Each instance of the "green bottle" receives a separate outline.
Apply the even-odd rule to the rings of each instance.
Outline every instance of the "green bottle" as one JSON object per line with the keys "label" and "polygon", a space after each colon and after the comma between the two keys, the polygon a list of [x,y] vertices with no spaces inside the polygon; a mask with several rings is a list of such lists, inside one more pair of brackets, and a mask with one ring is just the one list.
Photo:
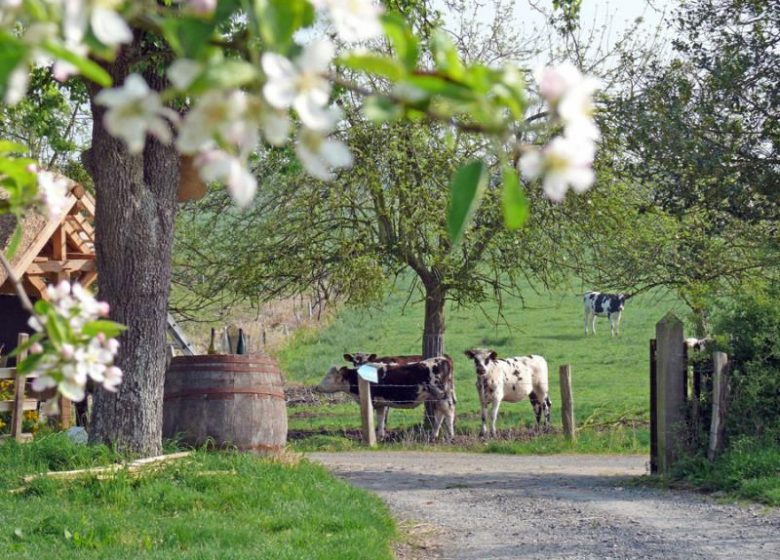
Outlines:
{"label": "green bottle", "polygon": [[212,355],[217,354],[216,348],[215,345],[215,328],[211,328],[211,332],[210,341],[207,351],[207,354]]}
{"label": "green bottle", "polygon": [[246,342],[244,333],[243,329],[239,328],[238,337],[236,347],[236,354],[242,355],[247,353]]}

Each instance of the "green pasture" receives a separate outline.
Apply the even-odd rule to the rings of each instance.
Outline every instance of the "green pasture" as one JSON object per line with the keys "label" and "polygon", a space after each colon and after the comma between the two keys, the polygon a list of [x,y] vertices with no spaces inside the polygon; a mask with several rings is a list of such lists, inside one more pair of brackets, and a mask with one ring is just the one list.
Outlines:
{"label": "green pasture", "polygon": [[135,478],[123,472],[102,481],[93,476],[64,481],[41,478],[25,484],[22,476],[53,470],[65,470],[112,463],[121,458],[103,446],[74,446],[62,433],[37,438],[31,444],[0,443],[0,548],[4,560],[51,558],[86,559],[214,559],[235,560],[264,558],[299,559],[392,558],[391,542],[397,531],[385,505],[376,497],[334,478],[323,468],[305,461],[288,463],[260,459],[250,454],[200,451]]}
{"label": "green pasture", "polygon": [[[560,427],[558,368],[564,363],[572,366],[576,422],[583,431],[591,429],[594,433],[584,438],[579,451],[644,451],[648,445],[647,426],[649,419],[649,339],[653,338],[656,324],[669,310],[686,319],[685,305],[667,292],[655,291],[639,295],[629,300],[621,324],[621,336],[612,338],[607,318],[597,319],[597,335],[584,335],[582,291],[568,290],[536,292],[528,288],[522,299],[505,299],[500,317],[496,304],[470,309],[451,306],[447,309],[445,349],[455,360],[457,403],[456,433],[475,436],[479,430],[480,416],[473,364],[462,354],[465,349],[477,346],[493,348],[502,357],[533,353],[545,356],[550,367],[550,395],[553,402],[553,425]],[[325,328],[297,332],[277,354],[288,384],[316,385],[331,365],[342,365],[344,352],[368,351],[380,354],[414,354],[420,351],[424,308],[421,302],[410,302],[404,309],[407,293],[397,290],[390,293],[381,307],[362,309],[348,307],[341,310]],[[360,428],[358,407],[353,401],[293,406],[289,409],[290,428],[297,448],[349,448],[353,444],[342,436]],[[505,441],[483,446],[488,451],[539,452],[573,450],[557,434],[522,442],[534,423],[532,408],[528,402],[502,405],[498,425]],[[419,425],[422,415],[421,409],[391,411],[388,426],[391,430]]]}

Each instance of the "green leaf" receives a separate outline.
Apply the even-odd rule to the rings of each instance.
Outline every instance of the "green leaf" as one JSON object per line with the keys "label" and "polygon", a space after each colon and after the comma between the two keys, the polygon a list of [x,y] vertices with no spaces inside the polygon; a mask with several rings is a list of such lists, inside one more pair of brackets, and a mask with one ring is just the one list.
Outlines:
{"label": "green leaf", "polygon": [[254,8],[255,23],[264,41],[274,50],[285,52],[292,44],[292,36],[298,29],[310,26],[314,21],[314,8],[307,0],[254,0]]}
{"label": "green leaf", "polygon": [[41,47],[46,51],[57,58],[65,61],[76,67],[81,75],[90,80],[103,87],[108,87],[112,85],[112,78],[102,67],[93,61],[75,54],[69,51],[62,46],[52,42],[45,42]]}
{"label": "green leaf", "polygon": [[449,35],[441,29],[438,29],[433,32],[430,45],[436,66],[440,71],[453,78],[460,79],[464,76],[464,66],[460,59],[456,48]]}
{"label": "green leaf", "polygon": [[162,23],[163,34],[170,45],[178,55],[193,59],[199,58],[209,46],[209,41],[214,31],[215,23],[192,16],[180,16],[175,19],[171,18],[165,19]]}
{"label": "green leaf", "polygon": [[102,332],[107,337],[112,338],[117,336],[127,329],[127,327],[119,323],[108,320],[97,320],[86,323],[82,329],[82,332],[86,335],[92,337]]}
{"label": "green leaf", "polygon": [[367,119],[377,122],[385,122],[397,119],[402,116],[403,112],[400,107],[387,97],[374,95],[367,98],[363,105],[363,112]]}
{"label": "green leaf", "polygon": [[431,94],[441,95],[457,101],[475,101],[475,94],[470,88],[450,81],[445,78],[439,76],[427,75],[413,75],[408,77],[406,82],[415,87]]}
{"label": "green leaf", "polygon": [[6,256],[9,260],[13,258],[18,248],[23,236],[23,229],[21,226],[22,222],[21,218],[17,216],[16,225],[13,234],[9,243],[6,249]]}
{"label": "green leaf", "polygon": [[528,202],[522,189],[519,180],[516,170],[509,166],[505,165],[502,172],[503,186],[503,195],[502,200],[505,226],[509,229],[518,229],[525,223],[529,215],[529,209]]}
{"label": "green leaf", "polygon": [[[31,354],[17,365],[17,374],[27,374],[33,371],[36,367],[38,363],[45,355],[45,353],[41,353],[37,354]],[[26,347],[29,348],[29,345]]]}
{"label": "green leaf", "polygon": [[387,13],[381,16],[381,20],[385,34],[392,44],[398,57],[404,66],[408,69],[414,69],[417,65],[419,53],[418,41],[404,17],[397,13]]}
{"label": "green leaf", "polygon": [[463,165],[457,170],[450,184],[450,202],[447,215],[448,232],[453,245],[457,245],[469,223],[472,215],[478,205],[488,179],[487,167],[484,162],[477,160]]}
{"label": "green leaf", "polygon": [[28,150],[28,148],[21,144],[6,140],[0,140],[0,154],[15,153],[26,153]]}
{"label": "green leaf", "polygon": [[10,75],[23,59],[27,51],[26,47],[16,38],[5,33],[0,33],[0,52],[3,54],[0,57],[0,99],[4,99],[7,91],[7,87]]}
{"label": "green leaf", "polygon": [[380,75],[394,81],[400,80],[406,73],[405,68],[393,59],[374,54],[363,54],[349,53],[340,59],[342,64],[351,69]]}
{"label": "green leaf", "polygon": [[254,65],[242,60],[225,60],[209,66],[198,79],[194,81],[190,89],[191,93],[199,93],[215,86],[222,88],[232,88],[244,86],[258,79],[259,77],[259,71]]}

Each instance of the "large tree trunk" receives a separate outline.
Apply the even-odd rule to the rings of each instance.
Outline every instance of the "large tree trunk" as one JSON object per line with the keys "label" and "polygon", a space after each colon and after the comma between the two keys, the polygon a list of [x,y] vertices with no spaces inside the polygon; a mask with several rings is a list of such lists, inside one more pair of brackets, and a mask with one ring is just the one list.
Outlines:
{"label": "large tree trunk", "polygon": [[[444,310],[445,302],[445,293],[440,283],[432,283],[426,286],[426,294],[422,354],[424,359],[444,355],[444,342],[445,320]],[[434,404],[430,402],[425,402],[423,425],[425,430],[430,430],[434,424]]]}
{"label": "large tree trunk", "polygon": [[[111,318],[126,325],[129,329],[121,335],[117,364],[124,371],[124,380],[116,394],[99,389],[94,398],[91,441],[116,445],[120,449],[149,456],[161,453],[162,412],[165,365],[166,319],[171,273],[171,261],[179,168],[179,160],[174,150],[149,138],[142,154],[130,154],[124,142],[109,135],[102,122],[105,109],[93,101],[98,90],[91,90],[91,105],[94,122],[91,149],[85,154],[84,162],[94,181],[96,189],[96,244],[99,296],[111,305]],[[120,54],[108,68],[117,86],[123,82],[139,49],[137,42]],[[151,87],[159,89],[162,84],[160,79],[146,75]]]}

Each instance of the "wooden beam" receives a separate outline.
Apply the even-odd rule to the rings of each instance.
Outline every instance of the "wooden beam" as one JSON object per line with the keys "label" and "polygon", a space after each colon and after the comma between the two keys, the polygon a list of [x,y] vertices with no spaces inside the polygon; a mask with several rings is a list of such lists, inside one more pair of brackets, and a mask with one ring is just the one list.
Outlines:
{"label": "wooden beam", "polygon": [[96,270],[96,264],[94,259],[70,259],[68,260],[51,260],[47,262],[37,263],[31,264],[27,271],[27,275],[39,276],[49,274],[54,274],[78,272],[87,272]]}
{"label": "wooden beam", "polygon": [[[13,265],[13,273],[18,278],[22,276],[33,261],[40,253],[54,233],[61,225],[61,221],[50,221],[46,223],[17,263]],[[75,204],[77,199],[72,195],[66,196],[66,202],[64,210],[66,212]]]}
{"label": "wooden beam", "polygon": [[35,299],[46,299],[46,291],[47,285],[39,277],[35,276],[24,275],[22,279],[26,291]]}
{"label": "wooden beam", "polygon": [[66,234],[65,229],[62,224],[54,232],[50,240],[52,248],[52,259],[58,261],[64,260],[67,253],[66,238]]}
{"label": "wooden beam", "polygon": [[92,285],[96,281],[97,277],[97,270],[93,271],[89,271],[82,275],[79,282],[82,286],[86,288]]}
{"label": "wooden beam", "polygon": [[[14,403],[12,413],[12,418],[10,430],[11,437],[19,441],[22,433],[22,427],[25,399],[24,393],[26,380],[25,377],[17,374],[14,379]],[[27,343],[30,336],[26,333],[20,333],[18,336],[17,348]],[[17,358],[17,363],[21,362],[27,357],[28,351],[26,350],[20,352]]]}

